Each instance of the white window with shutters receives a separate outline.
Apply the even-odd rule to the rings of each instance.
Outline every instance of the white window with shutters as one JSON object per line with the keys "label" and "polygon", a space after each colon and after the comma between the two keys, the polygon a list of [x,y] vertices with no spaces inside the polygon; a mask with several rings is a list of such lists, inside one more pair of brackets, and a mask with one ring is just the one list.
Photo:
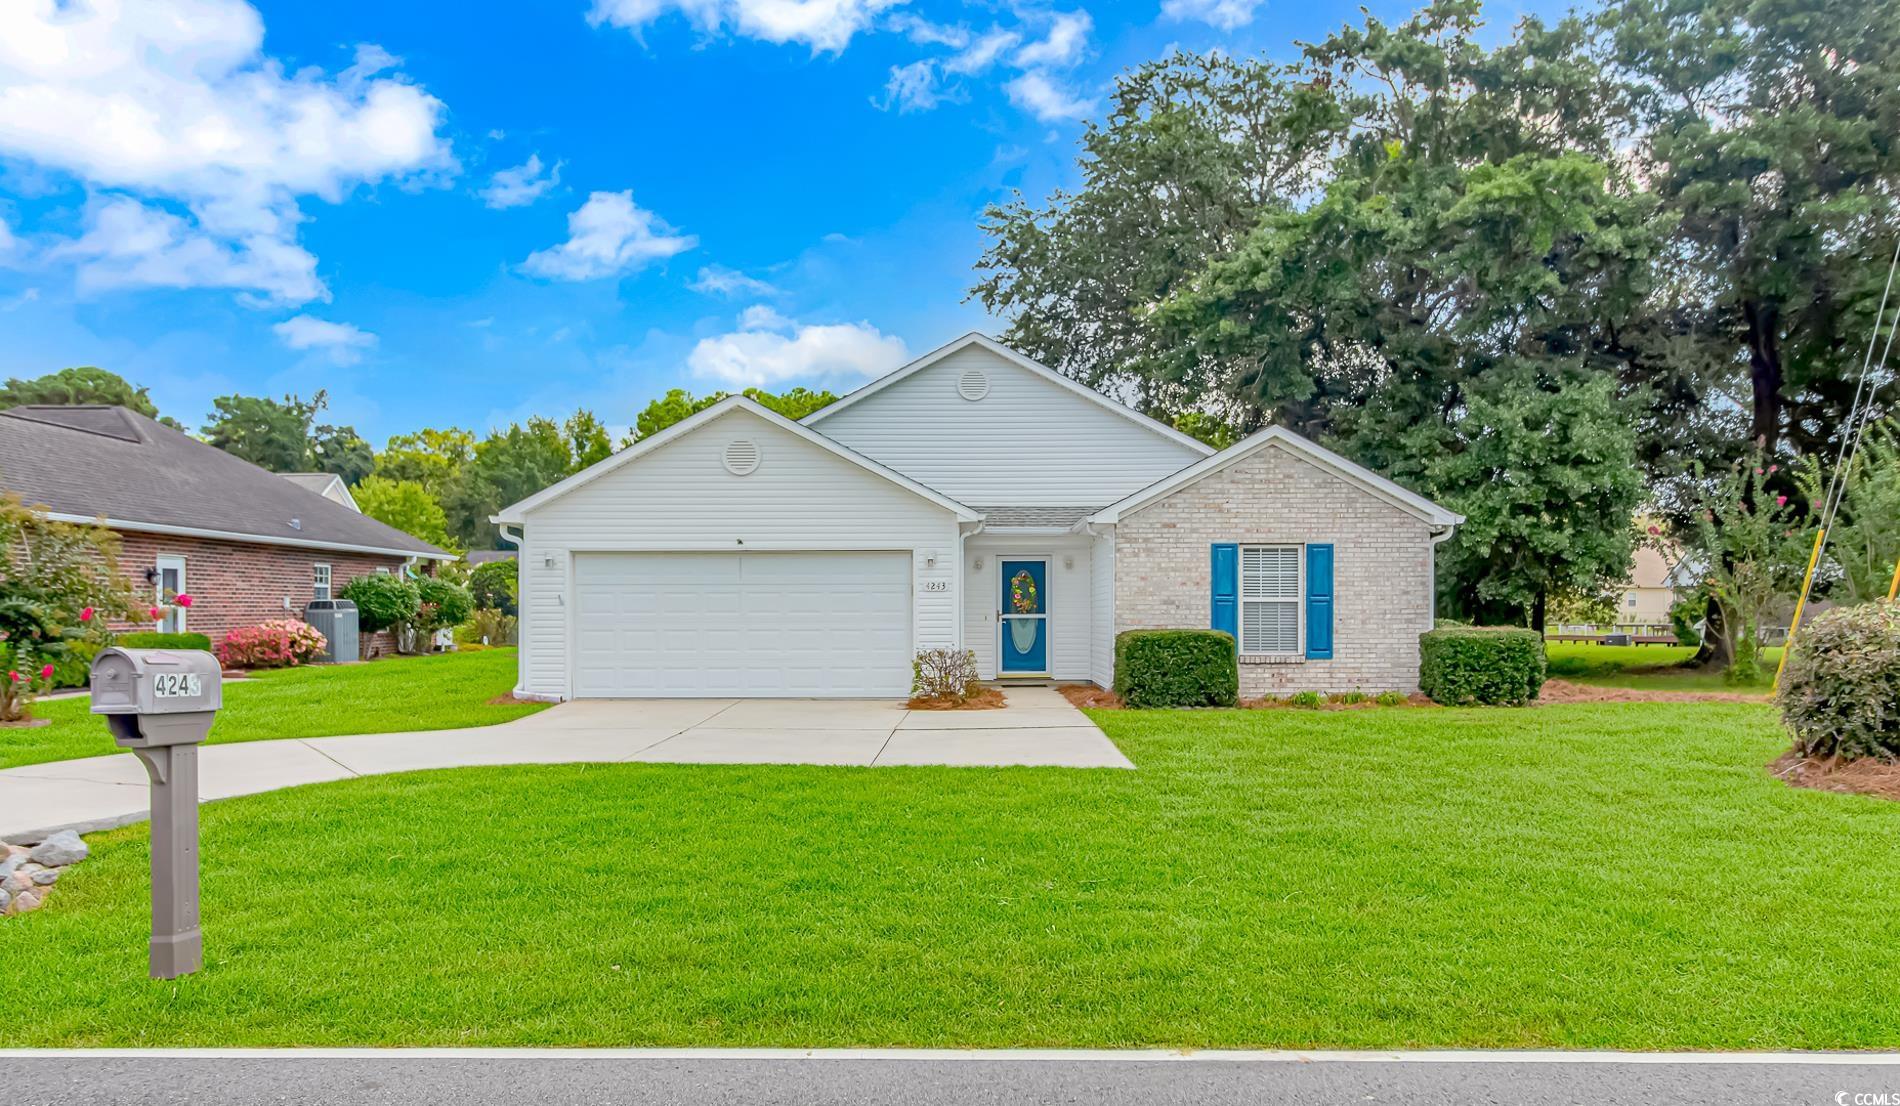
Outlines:
{"label": "white window with shutters", "polygon": [[1303,623],[1301,546],[1294,545],[1273,546],[1243,546],[1239,551],[1239,650],[1245,656],[1291,656],[1300,654]]}

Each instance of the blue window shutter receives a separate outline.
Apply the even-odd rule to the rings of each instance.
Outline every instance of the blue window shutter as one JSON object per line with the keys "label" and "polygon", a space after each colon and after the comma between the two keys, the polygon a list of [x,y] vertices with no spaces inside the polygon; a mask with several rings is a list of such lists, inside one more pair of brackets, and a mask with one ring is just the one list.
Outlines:
{"label": "blue window shutter", "polygon": [[1305,598],[1306,645],[1305,656],[1309,659],[1330,659],[1333,654],[1334,587],[1334,546],[1328,543],[1306,545]]}
{"label": "blue window shutter", "polygon": [[1238,544],[1213,544],[1211,548],[1211,627],[1238,637]]}

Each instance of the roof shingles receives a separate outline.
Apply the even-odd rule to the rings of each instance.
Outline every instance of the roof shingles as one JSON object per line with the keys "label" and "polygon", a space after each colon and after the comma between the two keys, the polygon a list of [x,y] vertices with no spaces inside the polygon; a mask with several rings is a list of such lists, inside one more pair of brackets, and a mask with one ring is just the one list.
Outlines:
{"label": "roof shingles", "polygon": [[433,558],[448,557],[444,551],[181,432],[123,408],[96,406],[54,407],[29,406],[0,411],[0,491],[16,493],[30,504],[42,504],[54,513],[88,518],[99,517],[130,524],[237,535],[286,544],[406,553]]}

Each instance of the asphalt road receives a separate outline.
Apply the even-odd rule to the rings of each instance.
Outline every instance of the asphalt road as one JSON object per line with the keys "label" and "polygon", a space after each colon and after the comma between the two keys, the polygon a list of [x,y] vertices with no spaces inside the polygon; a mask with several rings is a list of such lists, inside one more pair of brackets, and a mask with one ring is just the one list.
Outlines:
{"label": "asphalt road", "polygon": [[1473,1106],[1488,1104],[1699,1104],[1836,1104],[1840,1106],[1900,1105],[1900,1066],[1791,1063],[1539,1062],[1392,1062],[1267,1060],[933,1059],[778,1059],[501,1057],[39,1057],[0,1054],[0,1100],[11,1106],[86,1104],[209,1106],[274,1104],[444,1106],[581,1106],[730,1103],[800,1106],[843,1104],[1087,1104],[1189,1104],[1193,1106],[1392,1103]]}

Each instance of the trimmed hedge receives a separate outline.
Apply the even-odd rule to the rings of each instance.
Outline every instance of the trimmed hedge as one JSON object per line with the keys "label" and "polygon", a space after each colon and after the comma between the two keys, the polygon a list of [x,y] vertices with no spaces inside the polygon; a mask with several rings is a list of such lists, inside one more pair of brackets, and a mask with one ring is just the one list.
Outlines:
{"label": "trimmed hedge", "polygon": [[1546,677],[1546,657],[1542,635],[1533,630],[1509,627],[1445,627],[1420,634],[1420,689],[1434,701],[1446,705],[1522,705],[1536,698]]}
{"label": "trimmed hedge", "polygon": [[1778,704],[1799,753],[1812,757],[1900,759],[1900,604],[1878,601],[1827,611],[1804,628],[1796,638],[1778,691]]}
{"label": "trimmed hedge", "polygon": [[1130,707],[1147,708],[1233,706],[1239,695],[1236,639],[1222,631],[1200,629],[1129,630],[1116,635],[1114,689]]}
{"label": "trimmed hedge", "polygon": [[212,643],[208,635],[196,633],[130,632],[117,635],[111,644],[125,648],[196,650],[211,651]]}

